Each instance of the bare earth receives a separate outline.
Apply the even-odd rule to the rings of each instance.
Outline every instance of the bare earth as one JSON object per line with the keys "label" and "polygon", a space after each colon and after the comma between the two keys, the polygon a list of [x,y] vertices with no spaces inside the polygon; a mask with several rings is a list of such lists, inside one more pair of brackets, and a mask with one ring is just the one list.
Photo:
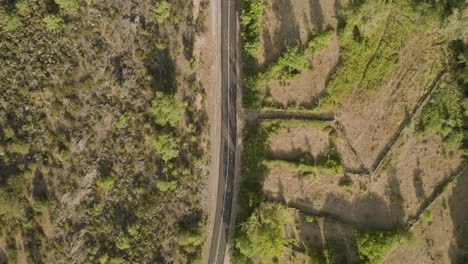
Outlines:
{"label": "bare earth", "polygon": [[221,65],[221,50],[221,45],[219,44],[221,40],[220,27],[221,26],[219,13],[220,11],[220,5],[219,1],[209,1],[207,23],[208,29],[205,35],[199,37],[194,44],[194,53],[198,54],[202,62],[198,69],[197,73],[202,83],[206,90],[205,108],[207,111],[210,127],[210,169],[207,193],[207,210],[208,214],[207,225],[207,241],[204,245],[202,253],[202,257],[205,262],[208,261],[216,209],[217,193],[219,170],[221,135]]}

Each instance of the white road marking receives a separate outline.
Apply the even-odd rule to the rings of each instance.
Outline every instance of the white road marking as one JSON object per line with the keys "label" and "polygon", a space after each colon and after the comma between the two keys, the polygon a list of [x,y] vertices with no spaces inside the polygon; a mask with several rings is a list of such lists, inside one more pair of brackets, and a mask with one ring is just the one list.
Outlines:
{"label": "white road marking", "polygon": [[[227,22],[228,26],[227,35],[227,88],[227,129],[228,133],[227,143],[228,149],[227,156],[226,173],[226,177],[224,189],[223,203],[222,205],[223,207],[221,213],[221,221],[220,225],[222,226],[224,214],[224,207],[226,199],[226,192],[228,180],[227,179],[228,177],[229,161],[230,163],[229,156],[230,137],[229,132],[229,120],[230,114],[229,116],[230,98],[229,99],[230,94],[229,92],[230,80],[230,44],[230,0],[227,0],[228,4],[228,15]],[[222,231],[220,228],[218,239],[217,242],[217,247],[215,256],[214,260],[217,261],[217,259],[219,251],[220,242]]]}

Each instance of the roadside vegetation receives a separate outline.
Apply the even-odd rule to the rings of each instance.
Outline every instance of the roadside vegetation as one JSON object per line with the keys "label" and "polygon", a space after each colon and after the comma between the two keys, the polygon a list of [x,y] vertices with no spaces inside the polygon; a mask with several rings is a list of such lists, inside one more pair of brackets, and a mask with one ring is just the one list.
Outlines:
{"label": "roadside vegetation", "polygon": [[241,36],[243,40],[243,52],[248,56],[255,56],[259,52],[260,48],[260,34],[262,22],[262,19],[266,5],[268,4],[268,0],[242,0],[242,12],[240,17],[241,29]]}
{"label": "roadside vegetation", "polygon": [[195,263],[200,260],[202,244],[205,240],[205,208],[203,196],[207,173],[206,116],[203,109],[197,108],[195,102],[204,92],[193,71],[187,72],[177,68],[176,61],[193,62],[191,44],[200,27],[194,25],[191,3],[160,0],[130,1],[80,1],[74,0],[32,1],[5,1],[0,7],[0,110],[0,242],[0,262],[13,263]]}
{"label": "roadside vegetation", "polygon": [[[274,256],[281,257],[286,249],[293,241],[288,241],[284,236],[284,225],[289,222],[285,216],[286,207],[267,202],[262,192],[262,187],[264,179],[267,175],[271,166],[284,165],[297,169],[304,176],[323,174],[333,175],[343,173],[343,168],[334,144],[336,137],[330,127],[333,122],[311,122],[299,120],[267,120],[262,122],[248,123],[244,128],[243,134],[244,146],[242,155],[243,163],[241,168],[242,178],[240,189],[240,196],[242,206],[237,220],[235,240],[236,246],[233,255],[233,263],[245,263],[247,259],[252,258],[266,261]],[[290,161],[270,159],[270,140],[282,129],[286,129],[292,127],[309,127],[321,129],[327,129],[331,131],[329,136],[330,146],[326,152],[316,158],[306,154],[297,161]]]}

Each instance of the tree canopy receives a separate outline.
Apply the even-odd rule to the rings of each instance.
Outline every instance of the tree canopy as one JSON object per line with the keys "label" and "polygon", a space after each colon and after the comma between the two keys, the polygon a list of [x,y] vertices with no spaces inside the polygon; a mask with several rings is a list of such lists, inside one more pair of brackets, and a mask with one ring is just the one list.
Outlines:
{"label": "tree canopy", "polygon": [[288,243],[285,232],[284,227],[290,220],[287,215],[287,211],[286,207],[278,204],[270,203],[262,203],[242,226],[244,230],[243,234],[236,241],[236,246],[242,254],[250,258],[253,257],[258,257],[263,260],[267,260],[275,256],[281,256],[284,252],[285,248]]}

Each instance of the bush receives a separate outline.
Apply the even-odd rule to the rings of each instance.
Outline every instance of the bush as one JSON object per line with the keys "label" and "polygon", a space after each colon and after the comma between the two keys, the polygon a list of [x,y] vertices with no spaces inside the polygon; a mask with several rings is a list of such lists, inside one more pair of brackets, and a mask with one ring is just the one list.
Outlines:
{"label": "bush", "polygon": [[76,0],[55,0],[56,4],[61,8],[68,12],[72,13],[76,13],[79,9],[80,5],[78,1]]}
{"label": "bush", "polygon": [[120,115],[116,124],[115,123],[115,127],[120,129],[125,128],[126,128],[128,124],[128,120],[129,118],[128,114],[124,114]]}
{"label": "bush", "polygon": [[291,47],[286,50],[277,61],[277,62],[270,66],[267,71],[266,75],[266,79],[270,80],[273,79],[290,79],[295,77],[301,73],[304,70],[308,68],[308,61],[306,56],[304,50],[303,50],[297,46]]}
{"label": "bush", "polygon": [[177,181],[159,181],[156,183],[156,187],[162,192],[173,191],[177,188]]}
{"label": "bush", "polygon": [[99,188],[105,191],[109,191],[113,187],[114,183],[114,179],[112,177],[108,176],[99,176],[96,183]]}
{"label": "bush", "polygon": [[433,217],[432,213],[429,209],[425,209],[421,214],[420,217],[424,222],[431,223],[433,219]]}
{"label": "bush", "polygon": [[395,245],[402,242],[406,241],[409,237],[408,232],[397,230],[399,231],[388,232],[390,231],[382,232],[357,233],[357,244],[359,255],[362,261],[372,264],[375,263],[379,263],[385,256],[388,251]]}
{"label": "bush", "polygon": [[130,248],[131,247],[130,242],[130,238],[124,235],[121,235],[117,237],[116,241],[116,245],[118,249],[122,250],[126,250]]}
{"label": "bush", "polygon": [[439,84],[430,103],[425,106],[416,127],[417,132],[424,135],[435,133],[441,135],[446,143],[453,148],[459,148],[463,139],[463,122],[462,93],[455,83],[452,81],[444,81]]}
{"label": "bush", "polygon": [[260,29],[262,17],[266,6],[266,0],[244,0],[242,3],[242,11],[240,19],[241,21],[241,36],[244,42],[243,47],[244,52],[249,56],[255,56],[259,52],[260,44]]}
{"label": "bush", "polygon": [[286,207],[278,204],[268,203],[262,203],[249,218],[246,222],[241,224],[243,232],[236,239],[236,248],[244,255],[250,258],[257,257],[265,261],[275,256],[279,257],[283,255],[287,245],[289,242],[286,237],[284,226],[291,221],[288,217]]}
{"label": "bush", "polygon": [[165,126],[177,127],[182,118],[187,106],[187,103],[182,101],[177,94],[165,94],[161,92],[157,92],[154,100],[152,101],[150,109],[148,111],[151,115],[155,117],[155,121],[158,125]]}
{"label": "bush", "polygon": [[16,15],[7,15],[0,13],[0,25],[3,30],[9,32],[14,31],[19,28],[22,24],[20,17]]}
{"label": "bush", "polygon": [[42,20],[45,22],[47,30],[52,31],[61,28],[62,22],[63,21],[61,17],[54,15],[48,15]]}
{"label": "bush", "polygon": [[276,79],[292,79],[296,77],[309,67],[308,60],[314,57],[318,51],[326,47],[329,43],[332,35],[330,31],[326,31],[313,38],[305,49],[298,46],[289,47],[276,61],[269,66],[265,72],[253,72],[246,71],[244,79],[245,92],[244,97],[244,105],[249,108],[257,108],[261,106],[259,102],[260,98],[259,94],[263,85],[267,82]]}
{"label": "bush", "polygon": [[158,135],[153,139],[149,142],[154,149],[157,156],[161,158],[163,161],[168,162],[172,159],[177,157],[179,154],[179,149],[178,151],[179,144],[179,140],[176,138],[171,134],[166,132],[162,132],[162,134]]}
{"label": "bush", "polygon": [[16,142],[14,143],[13,143],[8,146],[8,150],[11,152],[17,153],[23,155],[29,154],[30,148],[29,144],[21,142]]}
{"label": "bush", "polygon": [[156,21],[159,23],[163,23],[169,18],[171,14],[170,15],[171,8],[171,4],[169,3],[165,0],[161,0],[157,2],[155,6],[154,11],[156,15]]}

